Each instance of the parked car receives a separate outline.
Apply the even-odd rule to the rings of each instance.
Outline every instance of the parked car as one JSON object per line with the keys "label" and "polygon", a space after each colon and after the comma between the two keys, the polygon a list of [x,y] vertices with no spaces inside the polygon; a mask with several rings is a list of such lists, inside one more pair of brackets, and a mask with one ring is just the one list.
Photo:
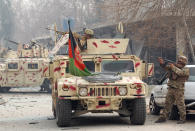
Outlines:
{"label": "parked car", "polygon": [[[168,89],[167,91],[167,85],[168,79],[163,80],[165,81],[161,81],[159,85],[155,85],[155,86],[152,90],[150,98],[149,105],[150,113],[154,115],[158,115],[160,114],[160,110],[165,107],[165,100]],[[195,114],[195,65],[187,65],[187,66],[190,70],[190,76],[187,82],[185,82],[185,101],[187,114]],[[170,119],[178,119],[179,117],[179,115],[178,110],[176,105],[174,105],[171,111],[170,115]]]}

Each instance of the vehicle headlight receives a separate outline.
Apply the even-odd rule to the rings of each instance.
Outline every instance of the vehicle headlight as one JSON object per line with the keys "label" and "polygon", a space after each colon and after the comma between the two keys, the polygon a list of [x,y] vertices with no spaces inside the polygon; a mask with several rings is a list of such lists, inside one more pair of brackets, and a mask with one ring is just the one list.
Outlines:
{"label": "vehicle headlight", "polygon": [[82,96],[87,96],[88,92],[87,88],[86,87],[83,87],[79,88],[79,95]]}
{"label": "vehicle headlight", "polygon": [[127,88],[125,87],[120,87],[119,89],[119,93],[121,96],[125,96],[127,93]]}

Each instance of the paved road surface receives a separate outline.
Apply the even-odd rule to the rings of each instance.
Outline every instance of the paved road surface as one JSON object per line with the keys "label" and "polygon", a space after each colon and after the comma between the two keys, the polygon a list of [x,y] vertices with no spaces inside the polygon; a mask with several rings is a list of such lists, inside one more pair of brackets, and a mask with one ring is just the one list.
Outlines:
{"label": "paved road surface", "polygon": [[131,125],[128,118],[120,118],[117,113],[109,114],[87,114],[73,119],[72,123],[72,127],[60,128],[56,127],[56,122],[53,118],[51,110],[51,97],[49,94],[39,93],[8,93],[6,94],[0,94],[2,96],[6,103],[0,105],[0,131],[32,131],[36,130],[41,131],[47,130],[50,131],[64,130],[89,131],[98,131],[102,130],[107,131],[146,131],[195,131],[195,118],[189,118],[186,124],[182,125],[177,125],[175,121],[168,121],[162,124],[154,124],[154,121],[159,117],[147,114],[147,120],[144,126],[139,126]]}

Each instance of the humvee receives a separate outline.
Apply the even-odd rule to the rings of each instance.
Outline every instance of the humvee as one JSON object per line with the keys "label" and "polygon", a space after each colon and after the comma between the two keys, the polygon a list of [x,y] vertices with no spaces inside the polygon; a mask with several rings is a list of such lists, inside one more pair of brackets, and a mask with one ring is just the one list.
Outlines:
{"label": "humvee", "polygon": [[2,92],[6,92],[10,90],[11,88],[20,87],[26,87],[41,86],[41,88],[45,88],[46,91],[51,92],[49,77],[49,66],[48,52],[46,48],[42,48],[41,46],[35,44],[31,46],[27,45],[23,45],[23,47],[18,49],[17,51],[9,50],[2,56],[5,58],[1,58],[0,65],[0,91]]}
{"label": "humvee", "polygon": [[134,55],[125,55],[128,45],[128,39],[89,39],[87,42],[87,49],[81,53],[83,61],[90,72],[95,72],[95,75],[80,77],[71,75],[69,72],[69,58],[67,54],[63,55],[58,55],[54,56],[52,61],[50,64],[50,75],[52,83],[52,109],[54,117],[56,118],[57,124],[59,127],[64,126],[70,126],[72,118],[89,112],[96,113],[111,113],[115,111],[121,116],[128,116],[132,124],[142,125],[145,121],[146,117],[146,104],[145,99],[147,92],[147,84],[142,81],[143,78],[149,77],[153,75],[154,67],[153,63],[147,63],[142,60]]}

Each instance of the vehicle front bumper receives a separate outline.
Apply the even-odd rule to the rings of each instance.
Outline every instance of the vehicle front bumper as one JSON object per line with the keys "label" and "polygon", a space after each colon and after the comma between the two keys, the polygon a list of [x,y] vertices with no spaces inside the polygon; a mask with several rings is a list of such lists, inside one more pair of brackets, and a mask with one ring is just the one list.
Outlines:
{"label": "vehicle front bumper", "polygon": [[100,96],[92,97],[72,97],[60,96],[59,99],[64,99],[77,100],[81,101],[82,105],[88,108],[86,109],[88,110],[114,110],[112,111],[116,110],[120,110],[118,109],[122,106],[121,104],[122,100],[131,100],[141,98],[145,98],[145,95],[141,95],[139,96],[115,96],[107,97],[109,96],[104,97]]}

